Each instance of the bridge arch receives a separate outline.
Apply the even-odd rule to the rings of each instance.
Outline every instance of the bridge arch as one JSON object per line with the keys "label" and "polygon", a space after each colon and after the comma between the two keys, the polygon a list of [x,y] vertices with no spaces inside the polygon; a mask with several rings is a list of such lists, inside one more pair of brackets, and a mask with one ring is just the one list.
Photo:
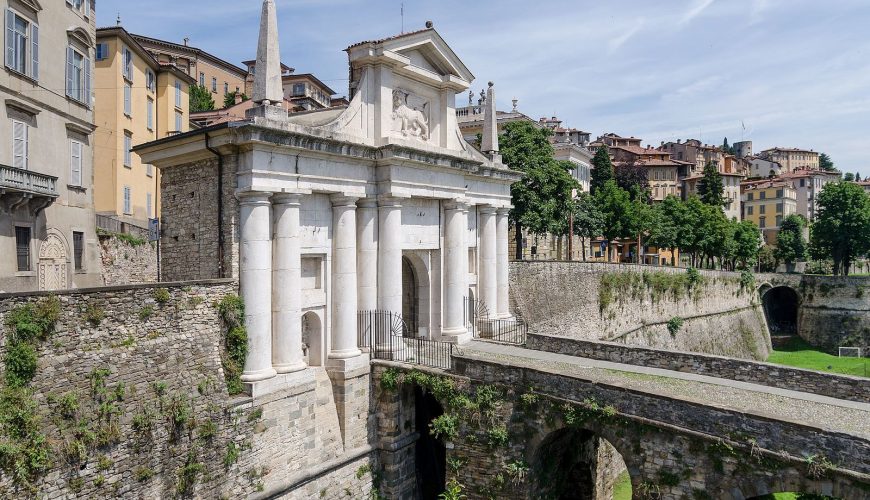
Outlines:
{"label": "bridge arch", "polygon": [[765,283],[760,287],[759,291],[769,330],[772,335],[797,335],[799,312],[801,301],[801,296],[794,288],[784,285],[775,286]]}

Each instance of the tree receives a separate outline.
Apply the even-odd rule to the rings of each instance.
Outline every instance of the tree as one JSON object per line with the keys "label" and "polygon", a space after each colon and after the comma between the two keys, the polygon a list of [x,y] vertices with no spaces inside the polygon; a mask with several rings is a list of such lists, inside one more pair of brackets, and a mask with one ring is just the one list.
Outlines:
{"label": "tree", "polygon": [[774,250],[769,246],[765,245],[759,250],[758,261],[759,272],[775,272],[778,266],[778,262],[775,256]]}
{"label": "tree", "polygon": [[591,161],[592,165],[592,169],[590,183],[590,194],[595,195],[598,189],[602,188],[608,181],[615,180],[615,176],[614,167],[611,161],[607,147],[603,144],[598,150]]}
{"label": "tree", "polygon": [[724,188],[721,175],[716,167],[712,162],[708,162],[705,166],[703,172],[703,176],[698,184],[698,195],[701,201],[709,206],[722,207],[725,205],[724,194]]}
{"label": "tree", "polygon": [[236,104],[235,100],[237,95],[241,95],[242,102],[249,100],[249,97],[245,94],[236,90],[225,95],[223,106],[225,108],[232,106]]}
{"label": "tree", "polygon": [[690,220],[688,211],[684,202],[675,196],[669,195],[660,203],[654,205],[654,209],[657,213],[654,224],[650,229],[650,233],[647,240],[648,244],[661,248],[671,250],[672,254],[671,266],[675,266],[676,262],[674,249],[683,248],[689,239],[694,228],[694,221]]}
{"label": "tree", "polygon": [[833,162],[829,156],[825,153],[821,153],[819,157],[819,168],[824,171],[835,171],[836,169]]}
{"label": "tree", "polygon": [[[631,200],[630,210],[625,221],[625,237],[629,236],[636,237],[637,247],[637,252],[635,256],[637,263],[642,263],[641,257],[643,246],[643,237],[646,232],[650,231],[652,227],[656,225],[657,212],[646,201],[638,196]],[[629,195],[631,199],[631,193]]]}
{"label": "tree", "polygon": [[844,181],[849,182],[854,182],[855,180],[855,174],[851,173],[845,173],[843,179]]}
{"label": "tree", "polygon": [[803,230],[806,225],[806,221],[800,214],[793,214],[786,217],[781,223],[774,252],[777,260],[782,261],[788,266],[792,266],[794,262],[805,260],[807,253],[807,245],[803,234]]}
{"label": "tree", "polygon": [[191,113],[214,110],[214,106],[215,104],[210,91],[206,87],[202,86],[192,85],[189,90],[189,110]]}
{"label": "tree", "polygon": [[632,203],[628,192],[618,187],[614,180],[610,180],[594,193],[594,198],[603,216],[603,229],[602,234],[607,239],[608,251],[610,255],[610,242],[616,239],[631,236],[633,229],[630,222],[632,215]]}
{"label": "tree", "polygon": [[586,261],[586,242],[590,241],[594,238],[603,234],[604,224],[604,216],[595,199],[588,193],[581,192],[575,201],[574,210],[574,233],[580,237],[582,250],[582,260]]}
{"label": "tree", "polygon": [[834,264],[833,275],[848,275],[853,261],[856,257],[863,255],[870,249],[870,199],[859,185],[849,182],[827,183],[817,197],[818,211],[815,221],[811,228],[811,251],[815,259],[831,258]]}
{"label": "tree", "polygon": [[750,221],[746,220],[736,224],[734,231],[734,251],[733,258],[736,260],[732,267],[742,269],[749,269],[757,262],[759,253],[762,243],[761,234],[759,228]]}
{"label": "tree", "polygon": [[524,173],[524,178],[511,186],[514,207],[511,212],[510,217],[515,226],[516,238],[516,258],[522,259],[522,229],[526,227],[531,233],[540,234],[553,231],[559,235],[565,234],[568,215],[572,209],[571,190],[579,188],[579,184],[569,173],[571,166],[570,162],[559,162],[553,159],[553,148],[549,141],[550,129],[538,128],[529,122],[513,122],[506,125],[499,141],[504,163],[513,169]]}
{"label": "tree", "polygon": [[646,167],[636,162],[626,164],[620,165],[614,169],[615,179],[619,187],[627,191],[631,196],[632,200],[639,199],[647,204],[651,202],[648,173]]}
{"label": "tree", "polygon": [[736,153],[734,146],[730,146],[727,137],[725,137],[724,140],[723,144],[720,149],[721,149],[723,153],[733,155],[737,154]]}

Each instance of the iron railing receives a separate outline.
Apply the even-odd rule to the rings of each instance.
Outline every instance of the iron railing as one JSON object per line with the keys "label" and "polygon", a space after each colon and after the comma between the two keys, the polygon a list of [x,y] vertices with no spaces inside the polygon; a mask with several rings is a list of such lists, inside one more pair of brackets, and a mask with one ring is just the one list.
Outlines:
{"label": "iron railing", "polygon": [[528,326],[519,314],[512,318],[500,319],[491,318],[490,313],[486,305],[480,301],[470,298],[465,298],[465,317],[474,339],[491,340],[508,343],[522,345],[526,343]]}
{"label": "iron railing", "polygon": [[452,368],[452,357],[454,344],[416,336],[416,332],[411,330],[400,314],[389,311],[358,311],[358,344],[361,349],[368,351],[373,359],[378,359],[423,365],[448,370]]}

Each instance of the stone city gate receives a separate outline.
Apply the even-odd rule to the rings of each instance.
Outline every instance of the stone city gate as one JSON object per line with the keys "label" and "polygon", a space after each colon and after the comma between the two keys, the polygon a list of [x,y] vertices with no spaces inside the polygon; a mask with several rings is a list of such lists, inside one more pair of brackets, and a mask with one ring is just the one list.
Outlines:
{"label": "stone city gate", "polygon": [[[700,405],[618,387],[601,385],[554,373],[456,355],[452,374],[375,361],[372,392],[379,419],[380,462],[384,468],[384,493],[390,498],[415,498],[415,491],[431,490],[432,477],[415,476],[415,470],[445,470],[444,478],[456,477],[468,498],[611,498],[614,479],[624,466],[630,474],[634,498],[746,499],[777,492],[807,492],[847,499],[870,499],[870,442],[848,435],[710,406]],[[435,446],[428,437],[434,428],[441,439]],[[442,464],[430,463],[442,450]]]}

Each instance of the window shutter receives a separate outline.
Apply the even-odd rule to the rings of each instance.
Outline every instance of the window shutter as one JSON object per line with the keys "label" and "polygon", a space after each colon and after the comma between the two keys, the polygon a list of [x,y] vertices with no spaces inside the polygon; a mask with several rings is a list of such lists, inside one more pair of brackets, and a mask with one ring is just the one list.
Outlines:
{"label": "window shutter", "polygon": [[131,87],[129,84],[125,84],[124,91],[124,113],[129,116],[131,113]]}
{"label": "window shutter", "polygon": [[32,72],[31,77],[35,80],[39,80],[39,29],[37,24],[31,24],[31,32],[32,50],[31,57],[32,61],[31,72]]}
{"label": "window shutter", "polygon": [[82,143],[75,141],[71,141],[71,173],[70,184],[76,186],[81,186],[82,180]]}
{"label": "window shutter", "polygon": [[13,121],[13,168],[27,169],[27,125],[23,122],[17,121]]}
{"label": "window shutter", "polygon": [[69,97],[76,97],[73,95],[74,83],[74,52],[72,47],[67,47],[67,52],[66,79],[66,95]]}
{"label": "window shutter", "polygon": [[92,104],[91,85],[91,60],[87,57],[83,59],[84,73],[84,94],[82,100],[89,108]]}
{"label": "window shutter", "polygon": [[7,9],[5,15],[6,20],[5,41],[6,50],[5,55],[5,66],[10,68],[14,67],[14,59],[15,55],[14,46],[14,37],[15,15],[11,10]]}

